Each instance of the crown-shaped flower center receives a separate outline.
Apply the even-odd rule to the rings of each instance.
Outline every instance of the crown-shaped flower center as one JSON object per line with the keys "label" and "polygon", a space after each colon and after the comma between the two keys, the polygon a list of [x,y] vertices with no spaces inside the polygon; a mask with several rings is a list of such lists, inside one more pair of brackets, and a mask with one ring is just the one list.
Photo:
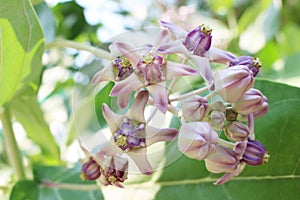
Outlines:
{"label": "crown-shaped flower center", "polygon": [[145,124],[141,123],[142,124],[135,125],[130,119],[126,118],[124,118],[119,130],[114,134],[114,140],[117,146],[124,151],[129,150],[134,148],[145,147],[145,138],[142,134],[144,133]]}
{"label": "crown-shaped flower center", "polygon": [[133,68],[131,64],[128,59],[127,59],[123,56],[118,56],[114,61],[113,59],[112,65],[114,66],[114,70],[116,75],[116,80],[118,81],[122,80],[126,78],[133,73]]}
{"label": "crown-shaped flower center", "polygon": [[141,60],[138,62],[137,67],[137,71],[136,69],[137,74],[143,75],[145,85],[148,85],[152,83],[156,83],[160,82],[165,81],[165,77],[163,73],[164,68],[166,65],[166,61],[163,57],[150,53],[148,54],[143,56]]}
{"label": "crown-shaped flower center", "polygon": [[254,57],[252,58],[253,66],[256,67],[258,70],[262,65],[262,64],[259,58],[258,57]]}
{"label": "crown-shaped flower center", "polygon": [[201,32],[206,34],[207,35],[211,34],[212,30],[208,25],[203,24],[199,27],[201,27]]}

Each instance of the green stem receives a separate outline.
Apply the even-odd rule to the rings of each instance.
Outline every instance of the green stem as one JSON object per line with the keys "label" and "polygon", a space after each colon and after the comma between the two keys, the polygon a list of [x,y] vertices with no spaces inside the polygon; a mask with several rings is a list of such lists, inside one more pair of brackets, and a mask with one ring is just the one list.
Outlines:
{"label": "green stem", "polygon": [[218,138],[218,143],[228,147],[230,148],[234,148],[234,146],[235,144],[228,141],[224,140],[220,138]]}
{"label": "green stem", "polygon": [[56,47],[61,48],[74,48],[74,49],[87,51],[93,54],[97,57],[109,60],[111,60],[111,56],[110,53],[102,49],[85,44],[80,43],[72,41],[59,39],[45,45],[46,50],[47,49]]}
{"label": "green stem", "polygon": [[57,188],[70,190],[87,191],[95,190],[99,190],[100,187],[96,184],[77,184],[61,183],[55,182],[45,181],[40,184],[40,185],[44,187],[53,188]]}
{"label": "green stem", "polygon": [[173,98],[169,100],[170,102],[182,100],[186,99],[195,95],[199,94],[208,90],[208,86],[207,86],[200,88],[196,90],[183,94],[177,97]]}
{"label": "green stem", "polygon": [[21,156],[16,140],[15,135],[12,128],[12,124],[10,118],[9,110],[7,109],[2,113],[0,113],[0,120],[2,121],[4,140],[8,157],[11,164],[14,170],[16,176],[16,180],[25,179],[25,172]]}

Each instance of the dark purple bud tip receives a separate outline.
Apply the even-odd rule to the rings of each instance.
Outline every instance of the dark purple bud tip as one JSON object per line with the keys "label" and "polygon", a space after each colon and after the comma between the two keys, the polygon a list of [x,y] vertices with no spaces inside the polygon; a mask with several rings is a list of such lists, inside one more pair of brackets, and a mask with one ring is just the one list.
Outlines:
{"label": "dark purple bud tip", "polygon": [[83,180],[95,180],[99,178],[101,174],[100,170],[100,166],[98,165],[96,161],[91,158],[87,161],[87,162],[83,164],[80,175]]}
{"label": "dark purple bud tip", "polygon": [[259,165],[265,163],[267,163],[269,158],[269,154],[266,150],[264,146],[258,141],[254,140],[249,140],[246,147],[244,155],[242,160],[246,162],[247,164],[252,165]]}

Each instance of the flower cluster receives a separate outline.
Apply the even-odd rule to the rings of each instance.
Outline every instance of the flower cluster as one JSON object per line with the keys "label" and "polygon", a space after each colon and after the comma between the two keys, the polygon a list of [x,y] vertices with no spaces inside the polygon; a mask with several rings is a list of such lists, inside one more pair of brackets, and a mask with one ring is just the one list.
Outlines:
{"label": "flower cluster", "polygon": [[[268,99],[258,90],[253,88],[255,79],[262,64],[258,58],[249,56],[238,56],[226,51],[212,47],[212,29],[203,24],[188,32],[169,22],[161,21],[162,28],[156,42],[138,47],[119,41],[114,41],[109,47],[111,54],[111,64],[96,73],[92,81],[94,85],[106,80],[115,82],[109,96],[116,96],[118,106],[122,109],[128,108],[130,96],[134,95],[135,99],[125,114],[114,113],[111,108],[104,103],[102,107],[103,115],[111,133],[111,141],[93,155],[83,147],[88,158],[82,167],[82,177],[86,180],[99,180],[103,185],[113,184],[122,188],[121,182],[127,180],[128,168],[128,158],[132,159],[143,174],[149,175],[154,171],[147,157],[147,147],[157,142],[178,140],[178,149],[190,158],[205,161],[207,170],[213,173],[226,173],[214,184],[221,184],[240,174],[246,165],[259,165],[268,161],[269,155],[265,148],[254,136],[254,119],[262,116],[268,112]],[[154,115],[150,115],[150,119],[145,119],[145,109],[149,104],[163,113],[170,112],[181,120],[182,124],[179,130],[172,128],[158,128],[148,125]],[[194,76],[202,80],[202,84],[195,90],[183,94],[182,91],[172,91],[177,96],[172,98],[171,91],[176,82],[181,76]],[[225,67],[215,70],[211,67],[215,62]],[[176,106],[171,103],[181,101]],[[184,92],[187,88],[182,88]]]}

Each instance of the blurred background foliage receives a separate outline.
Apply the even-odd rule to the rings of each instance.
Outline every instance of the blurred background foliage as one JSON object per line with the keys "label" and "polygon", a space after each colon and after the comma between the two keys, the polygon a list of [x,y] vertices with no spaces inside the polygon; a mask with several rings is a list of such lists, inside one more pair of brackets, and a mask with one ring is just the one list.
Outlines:
{"label": "blurred background foliage", "polygon": [[[242,0],[151,0],[73,0],[31,0],[43,28],[46,44],[60,38],[89,44],[107,49],[107,44],[112,36],[120,34],[128,30],[137,30],[149,27],[159,27],[159,20],[170,21],[188,30],[202,23],[208,24],[213,30],[213,46],[228,50],[238,55],[252,55],[260,58],[263,64],[261,70],[260,77],[277,81],[300,87],[300,1],[294,0],[266,0],[262,1]],[[87,136],[98,131],[99,127],[97,118],[94,118],[89,105],[94,102],[94,97],[90,95],[94,89],[89,86],[93,74],[104,66],[105,62],[97,58],[90,53],[69,48],[48,48],[43,55],[43,74],[40,87],[37,95],[39,104],[48,127],[47,131],[53,136],[59,148],[61,161],[52,165],[69,167],[75,166],[83,155],[79,148],[76,140],[77,132],[83,130]],[[47,152],[43,151],[43,139],[28,136],[25,131],[26,125],[15,122],[12,126],[17,134],[17,140],[22,152],[28,174],[38,179],[41,175],[31,174],[31,168],[36,173],[40,172],[41,168],[36,166],[52,163],[44,158]],[[5,149],[1,144],[0,149],[1,154],[0,161],[0,199],[8,196],[12,186],[6,183],[13,183],[13,174],[5,155]],[[108,85],[105,89],[96,95],[96,102],[109,102],[112,100],[106,98],[112,85]],[[0,141],[3,142],[2,128],[0,130]],[[36,133],[44,129],[35,129]],[[74,103],[74,99],[82,100]],[[102,117],[98,116],[101,124]],[[43,191],[45,195],[50,191]],[[74,87],[78,92],[74,93]],[[20,183],[20,187],[24,184],[28,183]],[[25,117],[20,114],[19,118]],[[91,192],[91,195],[98,195]],[[57,172],[48,172],[52,174]]]}

